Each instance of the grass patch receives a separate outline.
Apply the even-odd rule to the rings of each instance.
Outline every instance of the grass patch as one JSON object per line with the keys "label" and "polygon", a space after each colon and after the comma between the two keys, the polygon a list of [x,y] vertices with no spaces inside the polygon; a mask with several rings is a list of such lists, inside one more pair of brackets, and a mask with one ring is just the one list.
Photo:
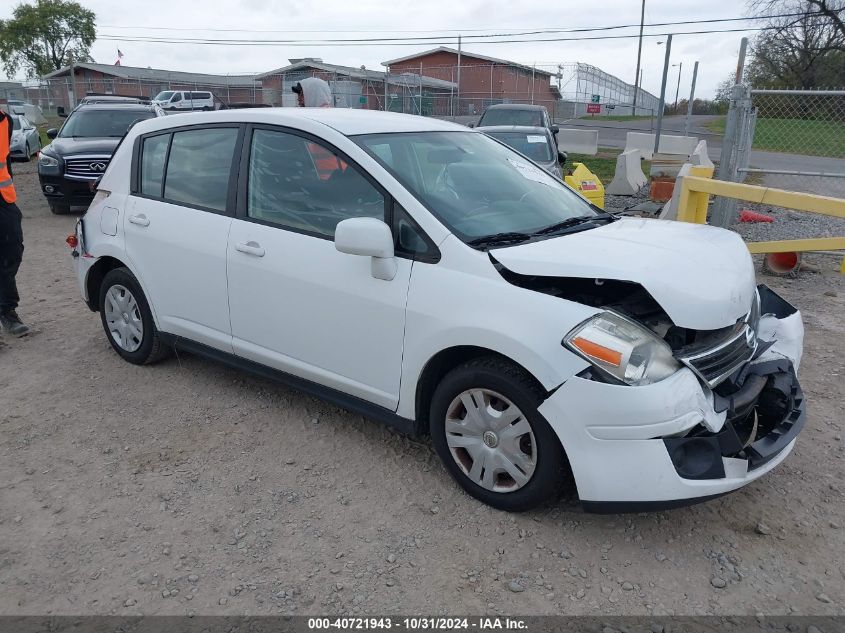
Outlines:
{"label": "grass patch", "polygon": [[845,122],[793,119],[758,118],[756,125],[753,148],[760,150],[788,153],[841,158],[845,157]]}
{"label": "grass patch", "polygon": [[580,116],[579,119],[596,120],[603,120],[621,122],[641,120],[647,120],[653,117],[650,115],[601,115],[597,116],[591,115]]}
{"label": "grass patch", "polygon": [[[575,162],[580,162],[585,164],[601,181],[605,185],[609,184],[613,178],[615,173],[617,156],[624,150],[612,148],[600,148],[596,156],[570,153],[568,156],[566,165],[570,165]],[[649,174],[651,164],[650,161],[641,161],[641,166],[645,175]]]}
{"label": "grass patch", "polygon": [[[840,158],[845,158],[845,122],[780,118],[758,118],[755,130],[753,149],[774,152]],[[723,135],[726,127],[726,117],[720,117],[703,124],[707,129],[714,133]]]}
{"label": "grass patch", "polygon": [[726,116],[721,116],[703,124],[703,127],[716,134],[724,135],[725,130],[726,126]]}

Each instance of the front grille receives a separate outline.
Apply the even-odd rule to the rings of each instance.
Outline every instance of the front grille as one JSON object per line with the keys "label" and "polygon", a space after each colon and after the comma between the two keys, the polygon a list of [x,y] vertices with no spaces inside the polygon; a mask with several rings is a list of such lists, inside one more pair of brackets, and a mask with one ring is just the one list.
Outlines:
{"label": "front grille", "polygon": [[110,161],[110,156],[85,156],[65,159],[65,174],[68,178],[82,180],[95,180],[103,174]]}
{"label": "front grille", "polygon": [[757,331],[760,317],[759,294],[755,293],[751,309],[744,319],[738,323],[727,338],[718,344],[705,349],[682,351],[677,355],[678,360],[690,368],[712,388],[717,385],[748,361],[752,359],[757,349]]}

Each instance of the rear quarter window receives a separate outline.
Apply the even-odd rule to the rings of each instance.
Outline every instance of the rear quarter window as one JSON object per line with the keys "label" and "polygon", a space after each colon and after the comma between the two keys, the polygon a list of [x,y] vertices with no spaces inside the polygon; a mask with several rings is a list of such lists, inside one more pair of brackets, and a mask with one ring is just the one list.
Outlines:
{"label": "rear quarter window", "polygon": [[142,145],[141,155],[140,192],[144,195],[156,197],[161,197],[165,162],[167,149],[170,139],[170,134],[145,138]]}

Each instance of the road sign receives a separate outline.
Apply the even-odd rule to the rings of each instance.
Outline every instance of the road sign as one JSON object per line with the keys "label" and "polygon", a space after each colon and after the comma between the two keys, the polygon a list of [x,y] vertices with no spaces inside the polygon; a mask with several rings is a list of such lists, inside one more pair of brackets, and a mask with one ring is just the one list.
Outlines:
{"label": "road sign", "polygon": [[597,94],[593,94],[591,97],[591,102],[596,104],[600,103],[601,99],[601,95]]}
{"label": "road sign", "polygon": [[600,104],[592,103],[588,104],[587,103],[587,108],[586,110],[588,114],[596,114],[601,112],[601,108]]}

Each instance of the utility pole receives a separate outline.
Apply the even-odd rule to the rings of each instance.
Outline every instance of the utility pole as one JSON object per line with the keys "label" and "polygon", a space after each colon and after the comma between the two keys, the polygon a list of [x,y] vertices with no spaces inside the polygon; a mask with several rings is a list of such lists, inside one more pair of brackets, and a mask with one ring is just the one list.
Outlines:
{"label": "utility pole", "polygon": [[640,29],[639,33],[638,50],[635,77],[635,85],[632,108],[632,116],[636,116],[636,108],[640,82],[641,84],[641,73],[640,69],[641,61],[642,39],[643,35],[644,22],[645,0],[642,0]]}
{"label": "utility pole", "polygon": [[660,98],[658,107],[656,131],[655,137],[654,154],[658,153],[659,144],[660,140],[662,125],[663,114],[665,106],[665,96],[671,49],[672,35],[668,34],[666,42],[666,49],[664,63],[661,86]]}
{"label": "utility pole", "polygon": [[679,71],[674,106],[675,113],[677,114],[679,91],[679,89],[682,71],[682,67],[683,63],[681,61],[678,65],[679,67]]}
{"label": "utility pole", "polygon": [[695,60],[694,66],[691,85],[690,95],[688,103],[687,112],[684,129],[684,136],[688,136],[691,122],[691,116],[693,112],[693,107],[696,83],[699,62]]}

